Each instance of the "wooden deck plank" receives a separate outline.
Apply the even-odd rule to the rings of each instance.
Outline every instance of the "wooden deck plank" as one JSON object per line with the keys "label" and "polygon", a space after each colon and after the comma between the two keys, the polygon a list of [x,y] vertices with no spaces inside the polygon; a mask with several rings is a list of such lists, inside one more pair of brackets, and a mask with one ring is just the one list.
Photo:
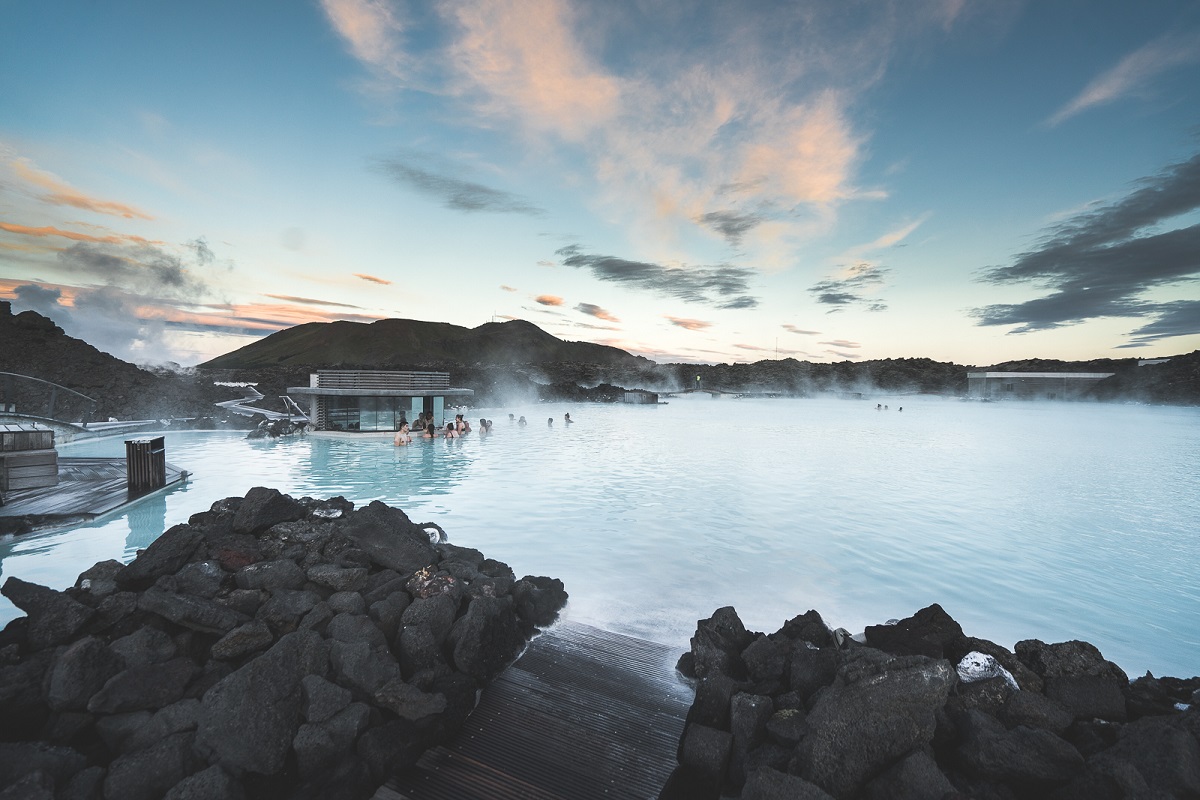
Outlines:
{"label": "wooden deck plank", "polygon": [[414,767],[394,777],[375,796],[375,800],[509,799],[556,800],[589,800],[593,798],[655,798],[676,764],[676,749],[693,693],[675,677],[673,666],[677,653],[673,648],[566,621],[536,639],[518,661],[483,692],[479,703],[453,741],[425,753]]}
{"label": "wooden deck plank", "polygon": [[[41,517],[63,517],[65,522],[76,523],[80,520],[94,519],[138,500],[150,493],[145,493],[131,497],[128,491],[125,458],[81,458],[59,457],[59,482],[56,486],[14,491],[5,495],[5,504],[0,507],[0,517],[36,516]],[[165,488],[183,481],[183,473],[179,468],[167,463]],[[48,518],[44,523],[51,527],[54,521]]]}

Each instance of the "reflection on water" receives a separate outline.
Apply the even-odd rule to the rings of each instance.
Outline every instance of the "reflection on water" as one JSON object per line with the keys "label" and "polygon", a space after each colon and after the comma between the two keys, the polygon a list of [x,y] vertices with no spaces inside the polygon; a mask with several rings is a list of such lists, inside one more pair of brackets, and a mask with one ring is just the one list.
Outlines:
{"label": "reflection on water", "polygon": [[[0,570],[60,588],[98,559],[128,559],[163,530],[218,501],[263,484],[297,496],[344,496],[360,506],[376,499],[401,507],[416,521],[436,520],[455,541],[509,562],[518,573],[561,576],[571,594],[570,617],[684,647],[698,620],[722,605],[735,605],[750,627],[772,631],[792,615],[815,607],[833,624],[857,630],[938,601],[972,634],[1011,646],[1020,638],[1087,639],[1130,672],[1180,675],[1200,673],[1200,595],[1193,576],[1200,552],[1194,521],[1200,518],[1200,410],[1071,404],[979,404],[920,397],[877,398],[862,402],[677,399],[665,406],[543,405],[479,413],[498,419],[493,435],[392,447],[389,437],[359,436],[248,441],[235,434],[169,434],[167,459],[194,474],[187,485],[143,501],[121,516],[70,531],[0,543]],[[63,455],[121,455],[124,446],[119,440],[63,448]],[[507,422],[508,410],[533,420],[526,429]],[[0,623],[18,613],[3,601]],[[905,411],[874,411],[876,401]],[[560,422],[568,410],[576,424]]]}

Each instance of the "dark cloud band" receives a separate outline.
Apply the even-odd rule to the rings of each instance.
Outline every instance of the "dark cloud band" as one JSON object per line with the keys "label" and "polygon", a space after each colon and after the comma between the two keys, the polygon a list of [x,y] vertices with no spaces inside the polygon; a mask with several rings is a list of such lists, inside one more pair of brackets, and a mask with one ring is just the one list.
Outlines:
{"label": "dark cloud band", "polygon": [[619,283],[690,303],[708,305],[723,309],[748,309],[758,306],[758,300],[749,294],[749,280],[754,273],[749,269],[727,265],[710,266],[691,268],[672,268],[657,264],[630,260],[612,256],[584,254],[578,245],[571,245],[556,251],[563,265],[590,270],[595,277],[601,280]]}
{"label": "dark cloud band", "polygon": [[867,296],[868,291],[883,284],[885,275],[889,272],[888,268],[864,262],[851,267],[848,276],[844,278],[828,279],[815,284],[807,290],[814,295],[817,302],[831,307],[829,313],[842,310],[845,306],[862,305],[871,311],[884,311],[887,307],[884,302]]}
{"label": "dark cloud band", "polygon": [[1022,303],[989,305],[969,311],[979,325],[1014,325],[1013,334],[1065,327],[1101,317],[1138,317],[1152,320],[1131,332],[1130,346],[1139,346],[1168,337],[1200,333],[1197,301],[1151,302],[1144,297],[1152,289],[1200,279],[1200,224],[1161,231],[1172,219],[1200,210],[1200,152],[1187,160],[1170,166],[1158,175],[1139,182],[1136,189],[1120,201],[1079,214],[1048,231],[1037,248],[1018,255],[1012,264],[984,270],[979,280],[996,285],[1032,284],[1051,290],[1045,295]]}
{"label": "dark cloud band", "polygon": [[420,193],[438,200],[446,207],[457,211],[507,213],[540,216],[545,212],[518,195],[489,187],[482,184],[438,174],[401,159],[377,159],[376,164],[378,169],[398,183]]}

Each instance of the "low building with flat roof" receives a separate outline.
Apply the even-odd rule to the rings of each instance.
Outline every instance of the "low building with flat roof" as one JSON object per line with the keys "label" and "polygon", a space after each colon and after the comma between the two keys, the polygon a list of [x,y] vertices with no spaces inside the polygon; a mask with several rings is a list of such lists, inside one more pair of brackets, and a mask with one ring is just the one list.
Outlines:
{"label": "low building with flat roof", "polygon": [[1076,399],[1096,383],[1115,374],[1111,372],[1100,373],[1070,372],[968,372],[968,397],[992,400],[1006,399],[1049,400]]}
{"label": "low building with flat roof", "polygon": [[421,412],[443,425],[448,399],[453,406],[474,396],[472,389],[450,387],[448,372],[405,371],[323,370],[310,375],[310,386],[287,388],[288,395],[308,399],[310,425],[314,430],[367,432],[396,430],[402,421],[413,423]]}

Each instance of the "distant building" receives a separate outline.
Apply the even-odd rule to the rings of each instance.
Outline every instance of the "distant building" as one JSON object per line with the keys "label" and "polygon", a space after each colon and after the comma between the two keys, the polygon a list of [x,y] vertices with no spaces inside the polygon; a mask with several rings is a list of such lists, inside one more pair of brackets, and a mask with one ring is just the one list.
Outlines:
{"label": "distant building", "polygon": [[1171,358],[1154,358],[1150,359],[1141,359],[1137,362],[1139,367],[1151,365],[1155,365],[1169,362]]}
{"label": "distant building", "polygon": [[331,370],[312,373],[308,387],[288,387],[288,396],[308,397],[309,419],[314,430],[367,432],[374,431],[395,431],[402,419],[412,424],[420,413],[431,415],[435,423],[443,423],[447,399],[466,400],[474,396],[473,390],[449,387],[449,372]]}
{"label": "distant building", "polygon": [[636,391],[626,391],[624,394],[624,402],[632,404],[657,404],[659,401],[657,393],[646,391],[634,390]]}
{"label": "distant building", "polygon": [[1110,372],[1100,373],[1007,372],[969,372],[968,376],[968,397],[993,400],[1006,399],[1026,399],[1056,400],[1077,398],[1097,382],[1116,374]]}

